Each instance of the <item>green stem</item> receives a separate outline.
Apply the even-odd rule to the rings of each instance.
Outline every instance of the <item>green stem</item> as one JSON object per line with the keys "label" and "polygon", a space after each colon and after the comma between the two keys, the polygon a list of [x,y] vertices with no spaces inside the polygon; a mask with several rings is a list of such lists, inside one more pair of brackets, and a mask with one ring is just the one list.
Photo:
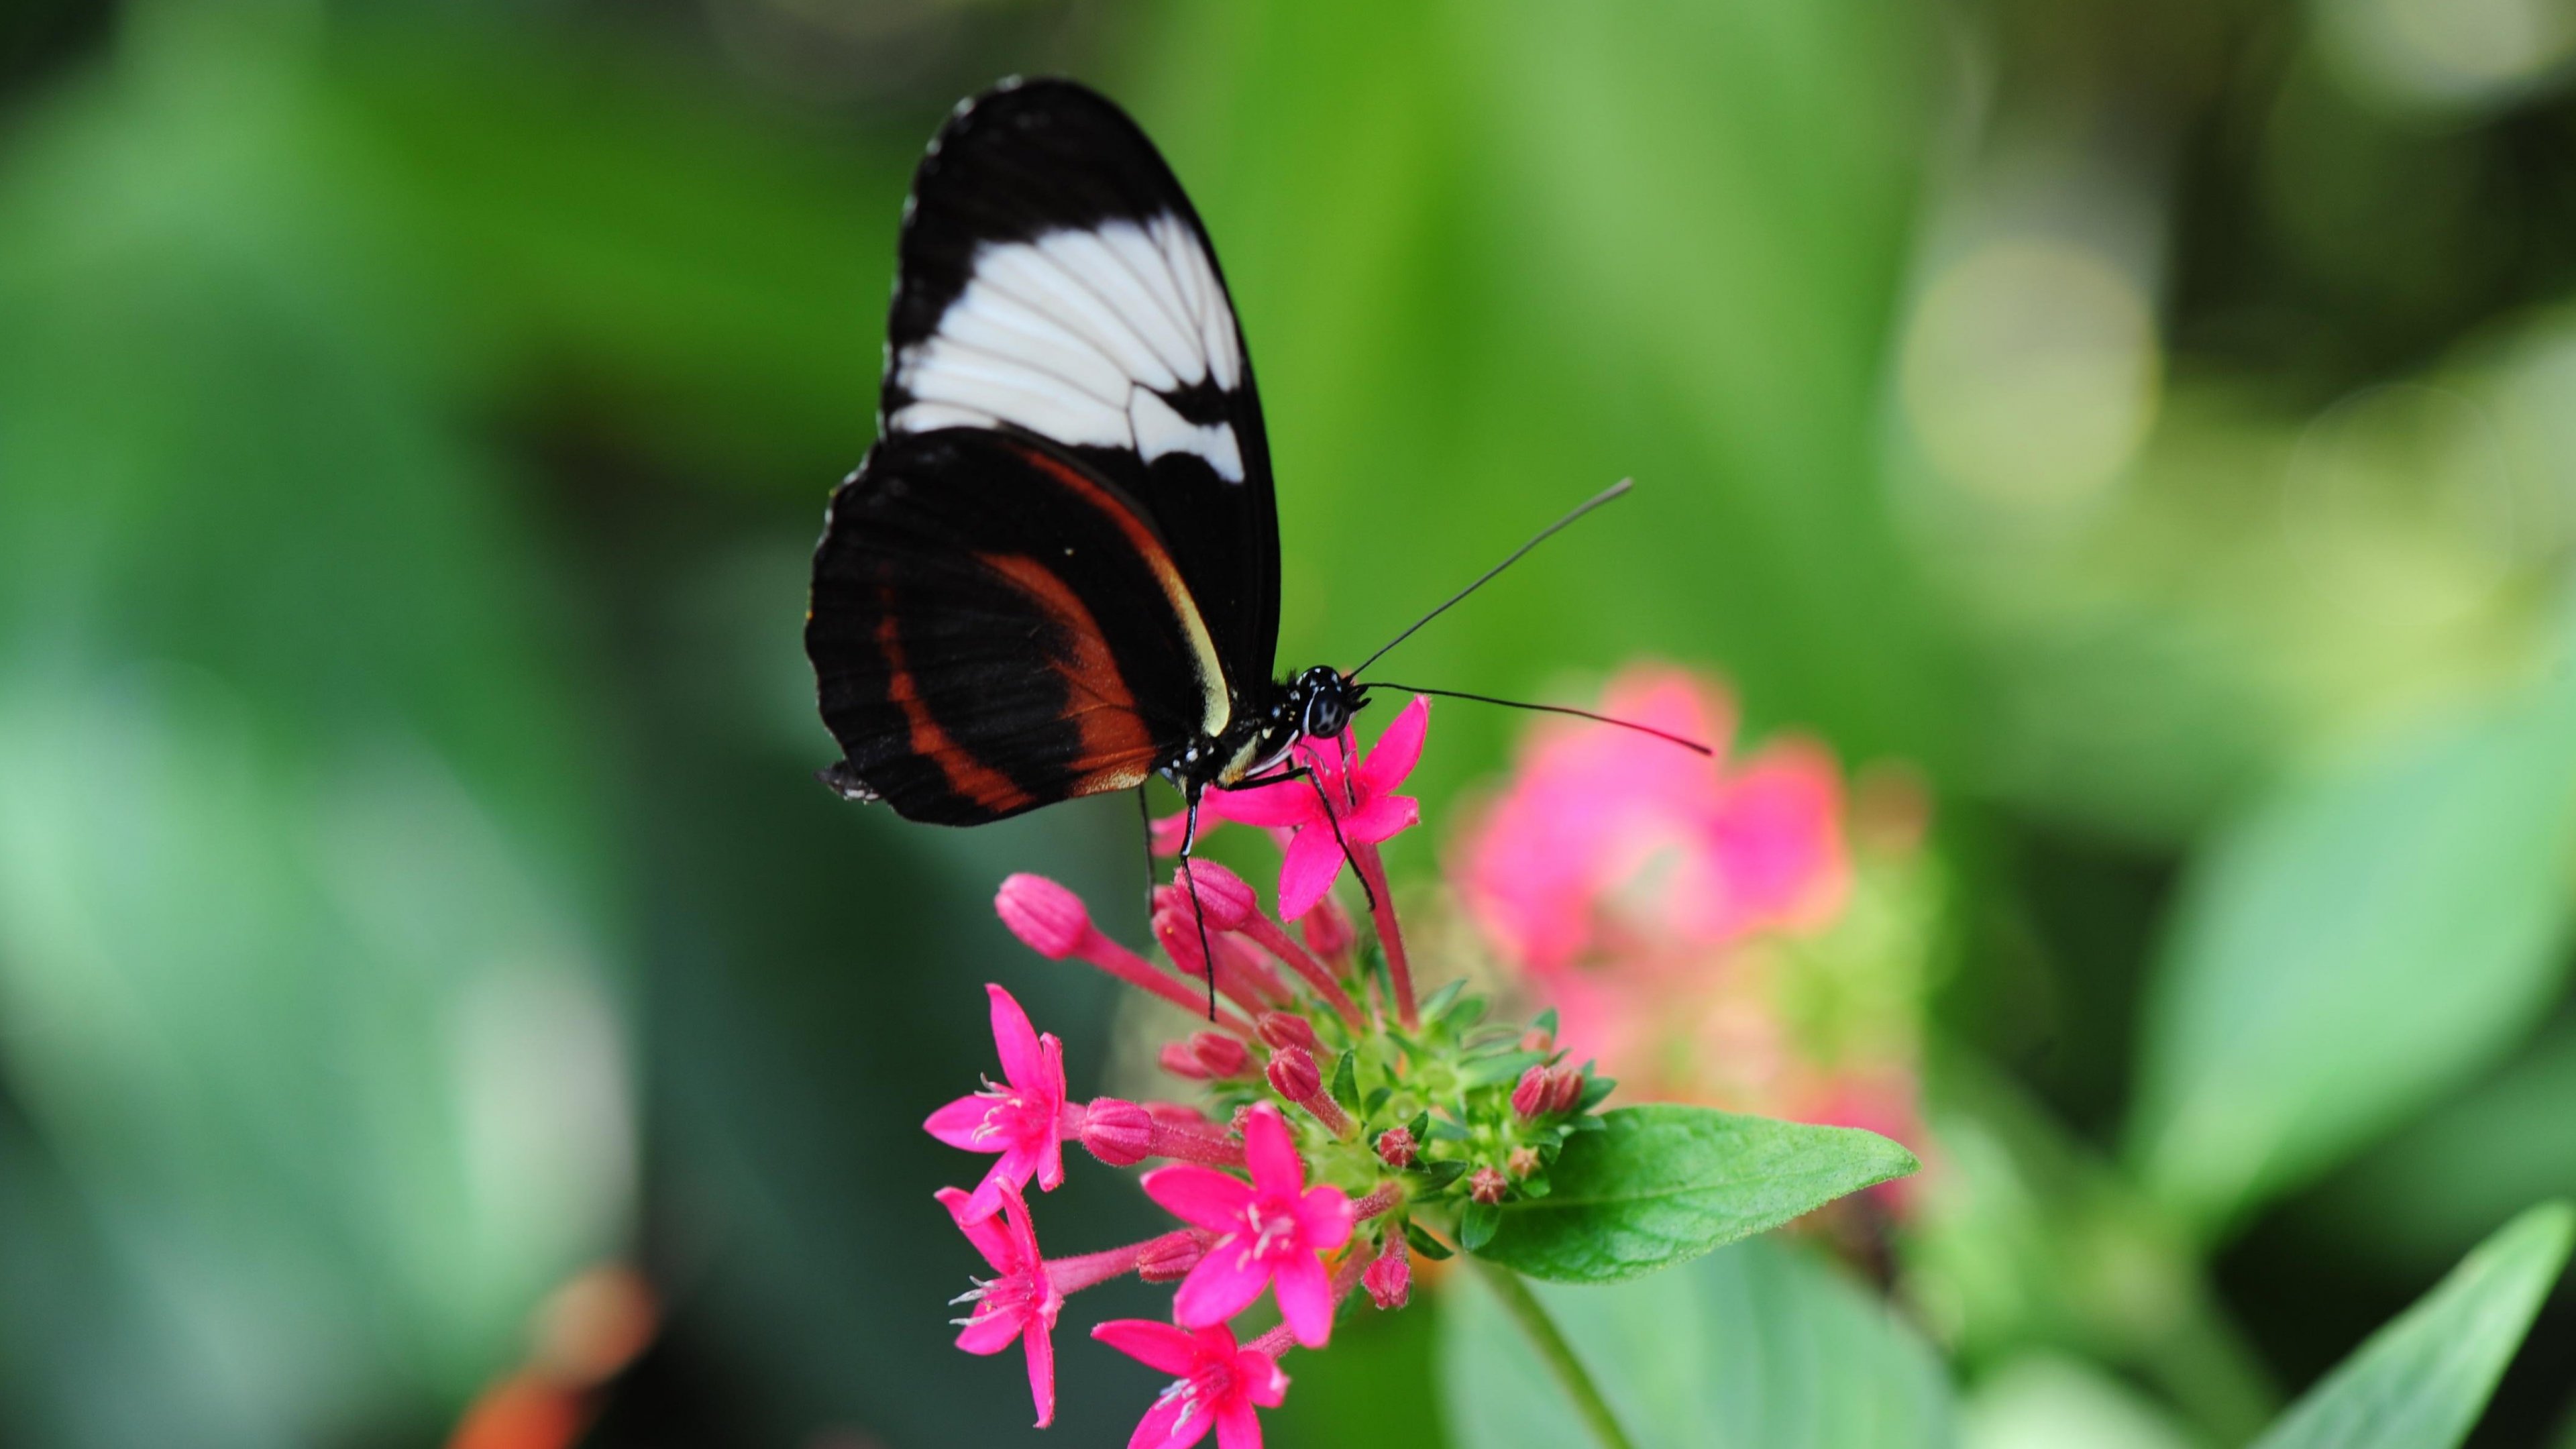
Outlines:
{"label": "green stem", "polygon": [[1633,1449],[1632,1443],[1617,1421],[1600,1390],[1546,1310],[1519,1275],[1491,1263],[1470,1259],[1553,1373],[1602,1449]]}

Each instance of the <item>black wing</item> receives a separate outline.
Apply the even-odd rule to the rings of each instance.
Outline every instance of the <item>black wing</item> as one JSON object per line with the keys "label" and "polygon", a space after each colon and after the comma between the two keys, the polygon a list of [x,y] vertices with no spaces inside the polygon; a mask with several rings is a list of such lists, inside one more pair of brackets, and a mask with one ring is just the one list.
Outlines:
{"label": "black wing", "polygon": [[1133,787],[1226,708],[1215,648],[1170,555],[1116,487],[1041,443],[985,429],[953,429],[885,439],[836,494],[817,554],[805,645],[817,672],[821,712],[847,757],[827,777],[847,794],[881,797],[908,819],[963,826],[995,820],[1074,796]]}
{"label": "black wing", "polygon": [[1013,82],[961,106],[929,147],[906,205],[879,423],[887,439],[957,427],[1026,432],[1061,446],[1142,506],[1200,607],[1236,695],[1269,684],[1279,611],[1277,524],[1266,438],[1250,365],[1213,249],[1191,204],[1151,141],[1114,103],[1070,81]]}

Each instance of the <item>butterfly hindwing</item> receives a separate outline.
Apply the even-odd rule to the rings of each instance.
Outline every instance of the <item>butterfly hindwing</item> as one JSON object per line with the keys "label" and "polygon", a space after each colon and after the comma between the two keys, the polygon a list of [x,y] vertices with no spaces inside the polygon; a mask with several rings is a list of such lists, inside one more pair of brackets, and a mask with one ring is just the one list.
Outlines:
{"label": "butterfly hindwing", "polygon": [[1194,596],[1235,691],[1269,679],[1278,624],[1277,531],[1267,443],[1249,361],[1214,251],[1186,195],[1152,144],[1119,108],[1078,84],[1044,80],[1004,86],[953,114],[920,165],[906,210],[888,341],[880,424],[888,440],[958,427],[1022,433],[1050,440],[1137,504]]}
{"label": "butterfly hindwing", "polygon": [[884,798],[908,819],[960,825],[996,820],[1068,797],[1136,786],[1173,750],[1225,716],[1215,645],[1168,553],[1122,490],[1072,458],[1031,440],[990,430],[963,428],[887,437],[836,495],[816,558],[806,646],[817,671],[823,715],[847,756],[835,777],[844,787]]}

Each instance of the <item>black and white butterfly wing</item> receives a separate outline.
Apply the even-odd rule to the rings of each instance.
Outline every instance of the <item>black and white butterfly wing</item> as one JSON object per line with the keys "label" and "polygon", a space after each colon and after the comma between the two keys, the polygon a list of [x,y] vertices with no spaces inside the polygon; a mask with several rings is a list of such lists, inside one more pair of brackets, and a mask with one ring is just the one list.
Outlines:
{"label": "black and white butterfly wing", "polygon": [[904,220],[879,421],[887,440],[964,427],[1027,435],[1063,449],[1136,503],[1168,550],[1210,631],[1235,694],[1269,682],[1278,620],[1278,543],[1270,460],[1250,363],[1212,244],[1176,178],[1143,132],[1112,102],[1072,82],[1040,80],[1008,85],[960,107],[943,128],[919,168]]}

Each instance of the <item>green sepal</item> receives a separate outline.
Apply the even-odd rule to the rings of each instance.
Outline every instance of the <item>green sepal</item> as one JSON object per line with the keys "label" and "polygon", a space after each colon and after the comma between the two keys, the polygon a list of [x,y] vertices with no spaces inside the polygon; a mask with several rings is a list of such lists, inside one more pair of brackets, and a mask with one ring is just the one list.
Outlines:
{"label": "green sepal", "polygon": [[1456,978],[1445,984],[1421,1002],[1418,1009],[1420,1017],[1426,1021],[1439,1021],[1452,1004],[1462,993],[1466,984],[1464,978]]}
{"label": "green sepal", "polygon": [[1452,1251],[1416,1223],[1408,1221],[1403,1229],[1406,1241],[1413,1250],[1434,1261],[1446,1260],[1453,1256]]}

